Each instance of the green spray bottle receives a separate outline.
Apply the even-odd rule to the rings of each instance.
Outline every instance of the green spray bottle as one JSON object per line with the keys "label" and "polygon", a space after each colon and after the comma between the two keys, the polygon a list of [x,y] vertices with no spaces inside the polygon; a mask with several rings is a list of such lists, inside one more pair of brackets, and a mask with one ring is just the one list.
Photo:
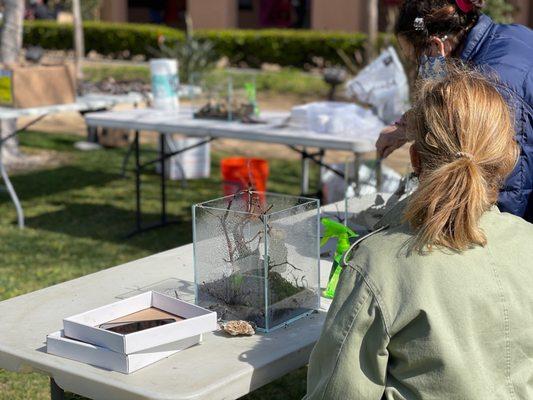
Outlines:
{"label": "green spray bottle", "polygon": [[344,254],[351,246],[349,239],[352,238],[358,237],[357,233],[356,233],[348,227],[343,224],[327,218],[322,218],[321,222],[325,229],[323,238],[322,238],[320,243],[321,247],[325,245],[328,240],[333,237],[337,238],[337,244],[332,267],[329,277],[326,289],[323,293],[324,297],[332,299],[334,297],[335,291],[342,269],[342,258]]}

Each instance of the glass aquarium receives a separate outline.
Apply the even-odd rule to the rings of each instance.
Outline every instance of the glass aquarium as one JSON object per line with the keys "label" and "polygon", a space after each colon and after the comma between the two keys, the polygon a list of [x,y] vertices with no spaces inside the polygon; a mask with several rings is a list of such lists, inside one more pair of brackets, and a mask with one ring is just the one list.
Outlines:
{"label": "glass aquarium", "polygon": [[287,324],[318,309],[320,299],[319,200],[263,192],[245,191],[236,194],[193,205],[193,230],[196,303],[200,306],[216,311],[221,320],[245,320],[255,324],[258,330],[267,332]]}
{"label": "glass aquarium", "polygon": [[191,78],[193,83],[200,88],[200,94],[194,97],[193,102],[193,112],[194,118],[201,119],[210,119],[230,121],[257,122],[260,113],[258,104],[256,78],[255,74],[247,73],[238,73],[232,74],[218,71],[206,76],[197,76],[193,74]]}

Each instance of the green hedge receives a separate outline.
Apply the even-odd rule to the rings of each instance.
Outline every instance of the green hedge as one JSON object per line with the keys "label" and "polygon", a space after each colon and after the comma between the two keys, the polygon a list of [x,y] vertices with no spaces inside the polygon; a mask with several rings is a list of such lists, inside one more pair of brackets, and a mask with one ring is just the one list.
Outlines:
{"label": "green hedge", "polygon": [[212,41],[219,55],[228,57],[233,65],[243,61],[252,66],[259,66],[263,63],[273,63],[285,66],[303,67],[305,64],[312,63],[314,56],[336,64],[340,62],[336,49],[342,49],[348,54],[353,54],[354,51],[362,51],[364,47],[366,38],[364,34],[335,33],[314,31],[292,30],[220,30],[216,31],[202,31],[197,33],[195,37]]}
{"label": "green hedge", "polygon": [[[118,55],[125,56],[124,52],[128,52],[130,56],[139,55],[153,56],[150,50],[158,47],[158,37],[162,35],[171,40],[185,40],[184,32],[167,27],[147,24],[108,23],[87,21],[84,24],[85,46],[87,52],[94,51],[104,55]],[[61,24],[51,21],[26,21],[24,25],[24,35],[23,40],[24,46],[33,45],[39,45],[47,49],[68,50],[73,48],[73,26],[69,24]]]}
{"label": "green hedge", "polygon": [[[333,63],[340,63],[336,49],[342,49],[348,54],[352,54],[356,51],[363,51],[366,35],[358,33],[354,34],[335,32],[326,32],[299,30],[209,30],[195,32],[195,36],[200,40],[213,41],[215,50],[219,56],[226,56],[233,65],[243,61],[252,66],[258,66],[265,62],[287,66],[302,67],[311,62],[315,56]],[[164,26],[144,24],[125,24],[93,22],[85,22],[84,27],[86,51],[93,50],[105,55],[125,55],[126,51],[130,56],[142,54],[149,58],[153,56],[152,49],[157,48],[157,38],[163,34],[168,43],[185,40],[184,32]],[[24,29],[24,45],[38,45],[50,49],[72,49],[73,41],[72,25],[61,24],[45,21],[25,22]]]}

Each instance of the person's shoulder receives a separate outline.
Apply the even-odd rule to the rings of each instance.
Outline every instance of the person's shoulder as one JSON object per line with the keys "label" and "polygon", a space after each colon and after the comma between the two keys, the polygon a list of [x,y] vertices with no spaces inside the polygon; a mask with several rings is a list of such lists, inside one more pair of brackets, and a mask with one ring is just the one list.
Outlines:
{"label": "person's shoulder", "polygon": [[[410,252],[409,247],[413,236],[407,223],[395,226],[385,226],[361,240],[353,250],[350,261],[345,266],[351,276],[358,276],[374,297],[382,312],[386,327],[389,331],[393,324],[394,318],[398,313],[396,305],[406,303],[405,293],[411,293],[415,288],[416,277],[414,273],[414,269],[410,267],[410,260],[418,264],[412,257],[418,257]],[[354,286],[351,290],[359,290]]]}
{"label": "person's shoulder", "polygon": [[392,284],[397,282],[396,276],[401,273],[401,266],[407,258],[413,256],[411,247],[414,236],[411,229],[407,223],[402,223],[393,226],[385,225],[360,240],[353,250],[348,266],[365,276],[377,286]]}
{"label": "person's shoulder", "polygon": [[478,64],[487,64],[496,70],[509,69],[526,73],[528,72],[533,64],[533,59],[531,55],[533,51],[533,30],[522,25],[514,24],[494,24],[489,36],[490,40],[485,41],[484,50],[478,53],[480,58],[472,61]]}
{"label": "person's shoulder", "polygon": [[505,238],[531,243],[533,239],[533,224],[532,224],[520,217],[506,212],[500,212],[495,205],[489,212],[485,213],[480,222],[480,224],[486,233],[491,236],[496,236],[500,238],[496,239],[500,242]]}
{"label": "person's shoulder", "polygon": [[515,42],[520,43],[528,47],[532,46],[531,40],[533,37],[533,30],[523,25],[519,24],[501,24],[498,23],[494,24],[493,35],[497,37],[511,42]]}

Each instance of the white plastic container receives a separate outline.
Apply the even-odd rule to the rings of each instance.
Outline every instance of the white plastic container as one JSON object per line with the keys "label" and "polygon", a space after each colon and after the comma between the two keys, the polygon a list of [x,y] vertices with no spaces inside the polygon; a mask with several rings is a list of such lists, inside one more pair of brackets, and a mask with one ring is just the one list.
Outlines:
{"label": "white plastic container", "polygon": [[177,353],[201,342],[201,335],[194,336],[175,342],[164,345],[145,351],[129,354],[124,354],[112,351],[106,348],[68,338],[65,336],[63,331],[57,331],[47,336],[47,353],[92,365],[98,367],[126,374],[131,373]]}
{"label": "white plastic container", "polygon": [[[210,143],[205,144],[191,149],[172,157],[165,161],[166,173],[167,178],[174,180],[183,180],[208,178],[211,172],[210,168],[211,164],[210,153]],[[165,142],[166,152],[169,153],[193,146],[205,140],[205,138],[185,138],[173,137],[173,135],[166,135]]]}
{"label": "white plastic container", "polygon": [[290,120],[290,124],[319,133],[338,136],[355,137],[375,142],[384,126],[384,124],[369,110],[355,104],[343,102],[315,102],[296,106],[292,108]]}
{"label": "white plastic container", "polygon": [[179,100],[178,95],[179,87],[178,62],[174,59],[165,59],[154,59],[150,60],[151,79],[153,98],[153,108],[164,110],[179,110]]}
{"label": "white plastic container", "polygon": [[[203,308],[157,292],[151,291],[67,318],[63,319],[64,332],[65,336],[123,354],[131,354],[213,331],[218,329],[216,313]],[[99,328],[98,325],[152,307],[183,318],[181,321],[127,334],[120,334],[112,331]]]}

